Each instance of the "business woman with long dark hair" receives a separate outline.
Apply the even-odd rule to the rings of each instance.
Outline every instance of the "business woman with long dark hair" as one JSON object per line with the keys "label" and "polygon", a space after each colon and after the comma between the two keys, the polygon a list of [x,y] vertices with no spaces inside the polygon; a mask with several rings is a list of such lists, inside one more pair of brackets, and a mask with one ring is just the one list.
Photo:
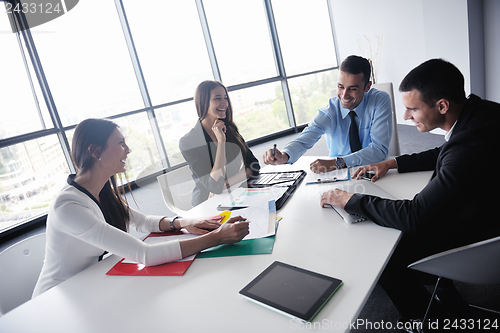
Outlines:
{"label": "business woman with long dark hair", "polygon": [[179,145],[181,152],[188,163],[195,183],[191,205],[195,206],[208,199],[210,195],[220,193],[226,188],[251,176],[259,173],[260,166],[258,161],[245,142],[233,120],[233,111],[231,103],[226,87],[218,81],[204,81],[198,85],[195,93],[194,100],[199,120],[191,131],[180,139]]}
{"label": "business woman with long dark hair", "polygon": [[[248,232],[248,222],[236,222],[242,220],[238,216],[221,225],[217,219],[190,218],[168,218],[161,216],[147,216],[129,207],[120,187],[116,185],[116,175],[126,171],[126,161],[131,151],[120,128],[112,121],[101,119],[86,119],[76,126],[72,143],[72,157],[78,173],[68,176],[67,184],[55,198],[49,210],[46,229],[46,248],[44,264],[33,294],[34,297],[53,287],[99,261],[105,251],[147,265],[156,265],[178,260],[207,248],[221,244],[239,242]],[[129,234],[128,229],[133,226],[140,232],[158,232],[183,229],[201,236],[187,240],[177,240],[151,245],[145,243]]]}

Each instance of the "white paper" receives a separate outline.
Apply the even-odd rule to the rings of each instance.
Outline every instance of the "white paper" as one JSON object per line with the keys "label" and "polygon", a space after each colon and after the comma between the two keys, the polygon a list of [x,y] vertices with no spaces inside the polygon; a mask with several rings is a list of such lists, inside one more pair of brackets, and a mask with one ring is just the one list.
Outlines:
{"label": "white paper", "polygon": [[267,203],[271,200],[277,201],[286,191],[288,187],[266,187],[264,188],[238,188],[232,191],[231,196],[226,197],[220,204],[221,206],[226,207],[236,206],[238,207],[245,206],[249,207],[257,205],[261,205],[263,203]]}
{"label": "white paper", "polygon": [[338,169],[328,172],[324,173],[320,173],[318,174],[311,171],[309,171],[307,175],[306,182],[313,182],[331,180],[344,180],[348,178],[349,177],[348,168],[344,168],[342,169]]}
{"label": "white paper", "polygon": [[270,204],[269,202],[261,202],[260,204],[256,205],[246,208],[233,211],[231,215],[232,217],[240,215],[245,218],[249,221],[249,234],[243,238],[243,240],[267,237],[275,234],[275,229],[276,213],[274,203],[272,203],[274,209],[271,212],[269,208]]}

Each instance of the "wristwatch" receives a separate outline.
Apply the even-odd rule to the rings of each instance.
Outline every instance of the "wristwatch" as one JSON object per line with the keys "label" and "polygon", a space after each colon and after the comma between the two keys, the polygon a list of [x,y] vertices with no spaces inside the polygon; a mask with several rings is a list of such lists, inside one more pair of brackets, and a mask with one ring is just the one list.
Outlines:
{"label": "wristwatch", "polygon": [[176,216],[174,217],[170,220],[170,229],[173,230],[178,231],[182,228],[177,229],[176,227],[175,229],[174,222],[175,220],[182,217],[178,216]]}
{"label": "wristwatch", "polygon": [[337,168],[340,169],[346,168],[347,166],[345,162],[342,157],[337,157],[335,163]]}

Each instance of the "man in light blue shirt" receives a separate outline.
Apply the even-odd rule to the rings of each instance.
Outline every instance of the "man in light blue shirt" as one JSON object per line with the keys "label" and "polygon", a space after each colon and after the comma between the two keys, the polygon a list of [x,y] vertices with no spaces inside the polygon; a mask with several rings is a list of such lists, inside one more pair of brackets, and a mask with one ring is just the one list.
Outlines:
{"label": "man in light blue shirt", "polygon": [[[294,140],[288,143],[282,151],[271,149],[264,154],[263,159],[265,164],[292,164],[318,141],[323,134],[327,134],[327,143],[330,159],[319,159],[311,163],[311,171],[318,173],[325,172],[341,168],[365,165],[382,161],[386,158],[392,134],[392,114],[390,97],[387,93],[374,89],[370,90],[372,83],[370,79],[371,67],[367,59],[356,56],[349,56],[341,64],[338,76],[337,97],[330,99],[327,106],[319,110],[317,115],[312,119],[307,128]],[[355,125],[351,129],[351,119],[354,119]]]}

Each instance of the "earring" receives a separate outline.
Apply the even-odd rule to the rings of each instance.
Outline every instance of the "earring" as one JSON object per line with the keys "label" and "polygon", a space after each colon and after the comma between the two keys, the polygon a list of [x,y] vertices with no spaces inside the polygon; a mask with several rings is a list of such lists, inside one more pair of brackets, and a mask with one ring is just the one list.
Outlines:
{"label": "earring", "polygon": [[97,161],[101,161],[101,157],[99,157],[98,156]]}

